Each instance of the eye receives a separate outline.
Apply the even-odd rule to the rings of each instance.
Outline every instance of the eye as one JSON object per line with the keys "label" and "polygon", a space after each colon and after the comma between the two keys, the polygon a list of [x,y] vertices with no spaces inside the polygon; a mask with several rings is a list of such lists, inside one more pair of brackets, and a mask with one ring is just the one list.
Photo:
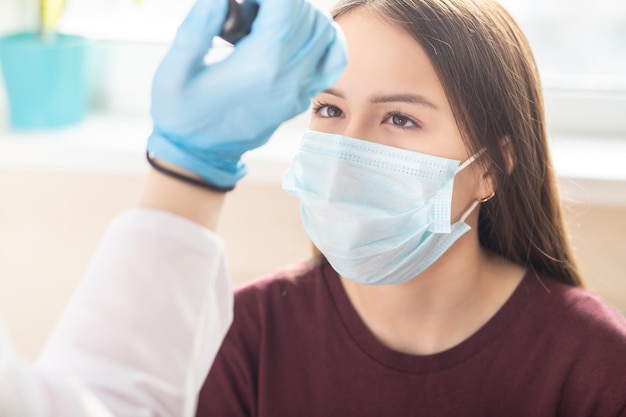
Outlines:
{"label": "eye", "polygon": [[320,103],[314,107],[313,111],[321,117],[324,118],[328,118],[341,117],[344,113],[337,107],[332,105]]}
{"label": "eye", "polygon": [[414,127],[418,128],[422,126],[421,125],[409,117],[400,113],[390,113],[385,119],[382,123],[389,123],[395,126],[402,128],[410,128]]}

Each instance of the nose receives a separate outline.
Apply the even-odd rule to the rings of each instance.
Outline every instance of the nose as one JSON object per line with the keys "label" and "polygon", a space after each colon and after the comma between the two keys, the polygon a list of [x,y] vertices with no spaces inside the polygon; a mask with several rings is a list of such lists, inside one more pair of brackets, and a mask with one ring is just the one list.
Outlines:
{"label": "nose", "polygon": [[352,138],[364,140],[376,143],[383,143],[377,134],[375,127],[372,122],[373,121],[364,118],[352,117],[344,126],[342,135],[347,136]]}

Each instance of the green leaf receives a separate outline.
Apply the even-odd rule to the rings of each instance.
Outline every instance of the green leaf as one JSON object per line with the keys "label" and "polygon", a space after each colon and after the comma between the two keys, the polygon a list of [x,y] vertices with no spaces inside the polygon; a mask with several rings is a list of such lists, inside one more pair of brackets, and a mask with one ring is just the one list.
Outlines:
{"label": "green leaf", "polygon": [[58,22],[62,14],[65,7],[65,0],[40,0],[41,26],[43,32],[50,32],[55,30]]}

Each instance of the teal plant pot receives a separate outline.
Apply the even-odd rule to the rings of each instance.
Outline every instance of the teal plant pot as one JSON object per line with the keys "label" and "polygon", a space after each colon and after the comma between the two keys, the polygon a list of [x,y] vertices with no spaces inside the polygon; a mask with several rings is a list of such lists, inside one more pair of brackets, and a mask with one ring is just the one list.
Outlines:
{"label": "teal plant pot", "polygon": [[84,118],[88,108],[89,84],[87,67],[88,51],[90,42],[83,37],[59,34],[50,40],[43,40],[35,33],[22,33],[0,37],[0,60],[9,102],[10,122],[13,127],[26,129],[56,127],[78,122]]}

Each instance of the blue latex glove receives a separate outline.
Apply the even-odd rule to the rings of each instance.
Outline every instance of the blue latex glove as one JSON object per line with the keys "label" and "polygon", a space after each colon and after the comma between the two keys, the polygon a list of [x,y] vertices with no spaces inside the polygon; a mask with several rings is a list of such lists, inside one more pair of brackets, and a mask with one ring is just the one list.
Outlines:
{"label": "blue latex glove", "polygon": [[148,152],[156,159],[168,162],[197,174],[213,185],[225,189],[231,188],[246,174],[246,166],[240,159],[242,154],[265,143],[281,123],[306,110],[315,95],[335,82],[343,70],[347,60],[345,42],[338,27],[327,14],[319,10],[305,0],[259,0],[259,10],[249,35],[238,42],[233,52],[223,61],[210,65],[204,64],[204,58],[211,45],[212,37],[219,35],[227,10],[227,0],[198,0],[179,29],[172,46],[157,71],[153,82],[152,113],[155,128],[148,142]]}

